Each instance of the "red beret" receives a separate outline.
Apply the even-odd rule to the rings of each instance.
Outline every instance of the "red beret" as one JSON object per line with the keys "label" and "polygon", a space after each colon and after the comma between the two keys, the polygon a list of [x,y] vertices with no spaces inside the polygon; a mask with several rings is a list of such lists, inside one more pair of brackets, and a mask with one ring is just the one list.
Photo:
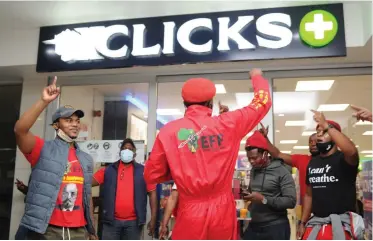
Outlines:
{"label": "red beret", "polygon": [[260,148],[266,150],[268,150],[268,143],[265,137],[258,131],[258,130],[254,132],[253,135],[248,138],[246,142],[246,147],[255,147]]}
{"label": "red beret", "polygon": [[199,103],[211,100],[215,96],[216,92],[216,88],[214,83],[211,81],[207,79],[203,78],[194,78],[187,80],[184,84],[182,90],[182,97],[185,102],[194,103]]}
{"label": "red beret", "polygon": [[[331,125],[340,132],[341,132],[341,126],[336,122],[331,120],[327,120],[327,122],[330,126]],[[318,124],[316,127],[316,130],[319,126]]]}

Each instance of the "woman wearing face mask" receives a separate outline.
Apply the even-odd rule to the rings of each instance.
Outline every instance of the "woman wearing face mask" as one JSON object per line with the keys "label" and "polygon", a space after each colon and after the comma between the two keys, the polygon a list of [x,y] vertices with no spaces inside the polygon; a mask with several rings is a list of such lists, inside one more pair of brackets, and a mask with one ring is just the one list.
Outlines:
{"label": "woman wearing face mask", "polygon": [[291,174],[280,160],[271,160],[268,154],[268,141],[259,131],[255,131],[253,135],[247,139],[246,146],[247,157],[252,166],[249,191],[244,198],[247,201],[251,201],[250,207],[250,211],[252,219],[244,235],[244,240],[283,240],[290,239],[290,225],[287,216],[287,209],[295,208],[296,202],[296,195],[295,184]]}
{"label": "woman wearing face mask", "polygon": [[143,175],[144,166],[135,161],[136,153],[136,148],[134,142],[128,138],[123,141],[120,151],[120,160],[106,167],[101,169],[94,174],[92,186],[103,185],[103,213],[103,224],[102,239],[107,240],[140,240],[142,228],[146,221],[147,199],[149,195],[151,211],[151,220],[148,224],[149,235],[153,235],[156,222],[157,202],[156,189],[156,185],[146,185]]}
{"label": "woman wearing face mask", "polygon": [[[314,119],[317,123],[317,147],[320,153],[318,157],[313,158],[308,165],[306,178],[307,190],[304,200],[304,206],[302,218],[302,229],[305,231],[303,239],[319,239],[323,240],[338,239],[358,239],[362,237],[361,234],[362,229],[358,221],[352,224],[352,220],[362,220],[361,217],[354,214],[356,206],[356,176],[358,171],[359,159],[358,152],[353,142],[341,132],[341,128],[339,124],[333,121],[326,120],[324,114],[320,112],[314,111]],[[315,216],[308,220],[312,211]]]}

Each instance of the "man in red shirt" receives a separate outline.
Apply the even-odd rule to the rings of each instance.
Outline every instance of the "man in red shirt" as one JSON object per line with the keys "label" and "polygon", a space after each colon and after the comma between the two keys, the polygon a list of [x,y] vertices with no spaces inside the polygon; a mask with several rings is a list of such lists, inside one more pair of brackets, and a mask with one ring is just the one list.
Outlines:
{"label": "man in red shirt", "polygon": [[149,158],[145,165],[145,180],[150,183],[162,183],[173,179],[177,185],[179,196],[178,217],[173,232],[172,239],[236,239],[237,233],[237,223],[235,202],[232,190],[232,181],[241,140],[259,123],[268,112],[271,106],[271,101],[268,82],[263,78],[261,70],[255,69],[250,72],[254,96],[253,100],[246,106],[240,109],[212,117],[213,99],[216,93],[215,84],[210,80],[199,78],[188,80],[182,88],[182,95],[186,109],[185,117],[169,123],[162,128],[156,139]]}
{"label": "man in red shirt", "polygon": [[[96,238],[93,225],[93,213],[91,195],[91,188],[86,189],[87,183],[91,181],[93,165],[92,158],[86,153],[82,152],[74,141],[78,136],[80,128],[80,120],[84,115],[83,111],[74,109],[70,106],[65,106],[58,109],[52,117],[52,126],[57,132],[57,137],[54,141],[47,142],[31,133],[30,129],[44,109],[54,100],[58,97],[60,90],[56,86],[56,76],[54,82],[43,90],[42,98],[32,107],[22,115],[15,125],[15,132],[17,141],[17,145],[33,168],[27,195],[26,202],[25,214],[21,221],[21,225],[31,230],[29,233],[31,239],[87,239],[87,227],[91,232],[91,238]],[[36,218],[36,213],[40,214],[41,210],[48,214],[45,218],[41,217]],[[66,154],[66,160],[57,160],[62,156]],[[56,180],[60,175],[63,181],[59,184],[59,180]],[[47,204],[51,201],[51,205]],[[53,191],[58,190],[58,193]]]}
{"label": "man in red shirt", "polygon": [[[121,160],[99,170],[94,174],[92,186],[103,185],[103,212],[104,214],[103,223],[104,221],[102,239],[107,240],[140,240],[142,228],[146,219],[147,199],[146,195],[148,194],[150,200],[151,214],[151,219],[148,225],[149,235],[153,236],[156,222],[157,204],[156,185],[145,185],[145,181],[143,177],[143,165],[135,163],[136,149],[134,142],[128,138],[123,141],[121,147]],[[139,199],[140,195],[146,198]],[[113,175],[115,179],[111,179]]]}

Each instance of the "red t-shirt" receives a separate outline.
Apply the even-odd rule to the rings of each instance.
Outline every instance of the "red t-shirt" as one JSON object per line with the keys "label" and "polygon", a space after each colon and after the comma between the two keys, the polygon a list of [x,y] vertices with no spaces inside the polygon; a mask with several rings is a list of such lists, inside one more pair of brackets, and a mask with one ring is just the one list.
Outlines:
{"label": "red t-shirt", "polygon": [[[65,171],[56,202],[56,206],[52,213],[49,223],[50,224],[62,227],[81,227],[86,225],[86,221],[84,216],[83,201],[83,182],[84,180],[83,171],[76,155],[76,151],[74,147],[70,147],[68,157],[68,164]],[[30,163],[33,168],[36,165],[40,157],[40,154],[44,144],[44,140],[38,137],[35,137],[35,145],[31,153],[27,154],[24,154],[26,158]]]}
{"label": "red t-shirt", "polygon": [[[117,187],[115,205],[115,218],[119,220],[136,220],[136,215],[134,203],[134,188],[133,165],[125,165],[120,161],[119,163],[117,179]],[[94,178],[100,185],[104,183],[105,167],[99,170],[94,174]],[[147,185],[147,191],[150,192],[156,190],[156,185]]]}
{"label": "red t-shirt", "polygon": [[307,167],[311,158],[311,156],[302,154],[293,154],[295,155],[291,155],[292,162],[292,166],[297,168],[299,172],[299,181],[300,189],[301,205],[303,202],[303,198],[306,192],[306,181]]}

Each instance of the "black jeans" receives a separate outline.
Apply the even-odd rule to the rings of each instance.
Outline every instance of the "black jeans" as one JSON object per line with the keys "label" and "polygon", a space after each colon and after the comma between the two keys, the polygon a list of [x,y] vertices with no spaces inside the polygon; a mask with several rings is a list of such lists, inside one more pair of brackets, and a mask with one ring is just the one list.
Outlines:
{"label": "black jeans", "polygon": [[278,224],[272,225],[265,225],[261,224],[260,226],[250,223],[244,234],[243,240],[290,240],[290,238],[291,234],[289,221],[288,220]]}
{"label": "black jeans", "polygon": [[29,231],[26,227],[20,225],[15,235],[15,240],[27,240],[28,235]]}
{"label": "black jeans", "polygon": [[103,224],[102,239],[105,240],[140,240],[141,238],[142,227],[138,225],[136,220],[131,221],[127,221],[113,220],[115,221],[111,224],[105,223]]}

